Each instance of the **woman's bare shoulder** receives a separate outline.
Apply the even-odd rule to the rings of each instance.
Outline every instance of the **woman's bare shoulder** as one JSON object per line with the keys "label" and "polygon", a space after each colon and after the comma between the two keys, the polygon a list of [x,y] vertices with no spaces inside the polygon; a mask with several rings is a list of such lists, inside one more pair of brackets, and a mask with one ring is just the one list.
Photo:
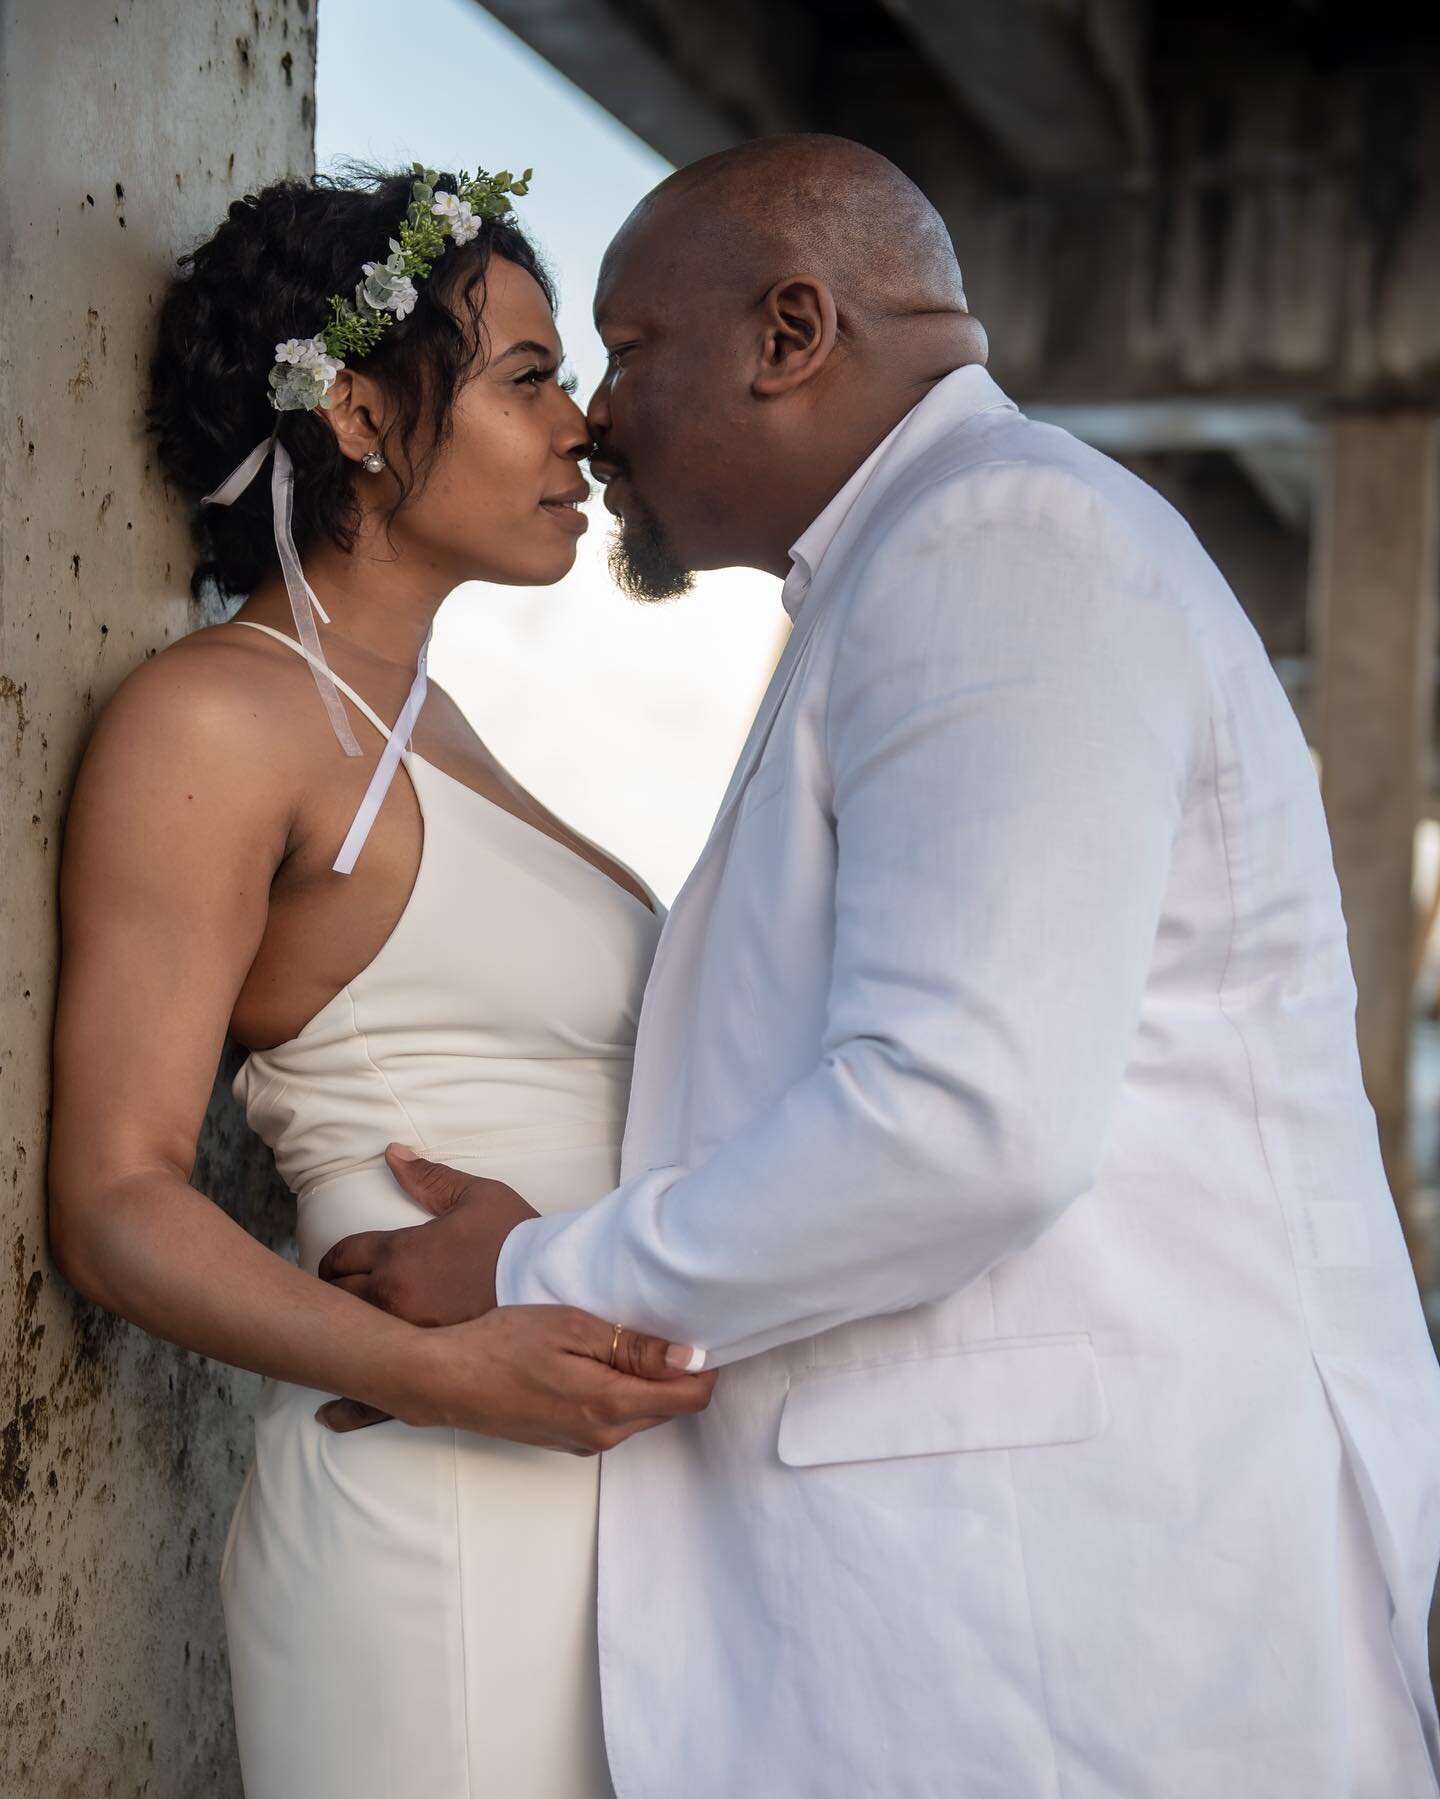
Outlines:
{"label": "woman's bare shoulder", "polygon": [[136,666],[122,681],[101,715],[101,726],[144,734],[179,729],[198,746],[216,736],[259,750],[285,722],[301,689],[285,657],[263,635],[228,622],[201,628],[169,644]]}
{"label": "woman's bare shoulder", "polygon": [[290,740],[301,692],[288,667],[279,666],[278,654],[262,635],[227,624],[205,627],[172,643],[137,665],[124,679],[100,714],[85,757],[84,778],[93,781],[149,769],[182,767],[213,792],[227,794],[243,783],[271,791],[277,802],[285,798],[276,788],[276,778],[293,763]]}

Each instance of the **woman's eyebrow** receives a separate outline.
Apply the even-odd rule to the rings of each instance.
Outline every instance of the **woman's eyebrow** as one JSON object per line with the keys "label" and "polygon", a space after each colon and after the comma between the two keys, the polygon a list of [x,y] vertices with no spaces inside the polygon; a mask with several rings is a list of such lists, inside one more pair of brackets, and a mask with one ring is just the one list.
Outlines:
{"label": "woman's eyebrow", "polygon": [[498,357],[496,361],[505,361],[523,354],[542,357],[546,362],[563,360],[563,353],[558,353],[552,347],[533,340],[524,340],[511,346]]}

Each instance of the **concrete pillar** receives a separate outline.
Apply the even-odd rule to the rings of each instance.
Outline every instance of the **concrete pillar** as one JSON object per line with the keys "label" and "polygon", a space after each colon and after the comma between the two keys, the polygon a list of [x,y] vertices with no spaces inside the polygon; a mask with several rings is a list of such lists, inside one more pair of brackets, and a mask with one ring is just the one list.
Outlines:
{"label": "concrete pillar", "polygon": [[1323,787],[1359,995],[1357,1025],[1361,1057],[1390,1181],[1404,1216],[1410,1184],[1406,1102],[1415,925],[1411,886],[1414,832],[1428,781],[1432,731],[1437,601],[1437,505],[1440,501],[1440,458],[1434,421],[1420,414],[1340,418],[1331,425],[1328,464],[1316,519],[1317,735]]}
{"label": "concrete pillar", "polygon": [[[142,429],[143,391],[155,305],[177,256],[219,221],[230,198],[273,177],[312,167],[315,23],[313,0],[23,0],[0,7],[0,743],[0,1316],[0,1792],[8,1796],[239,1799],[216,1580],[225,1523],[244,1464],[254,1383],[144,1337],[76,1301],[47,1262],[43,1216],[48,1054],[56,955],[54,895],[64,807],[79,753],[96,713],[128,668],[197,622],[187,594],[191,558],[183,515],[160,483]],[[266,1199],[270,1178],[217,1087],[196,1181],[262,1228],[280,1226]]]}

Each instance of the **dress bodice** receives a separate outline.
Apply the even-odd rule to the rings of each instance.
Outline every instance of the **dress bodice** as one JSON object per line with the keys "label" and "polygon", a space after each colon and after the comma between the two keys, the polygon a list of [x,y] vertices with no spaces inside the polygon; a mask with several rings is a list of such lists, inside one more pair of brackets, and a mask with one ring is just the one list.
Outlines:
{"label": "dress bodice", "polygon": [[[388,939],[373,959],[288,1042],[250,1054],[233,1086],[251,1126],[272,1148],[280,1173],[298,1197],[377,1160],[390,1140],[404,1141],[439,1161],[620,1142],[640,1003],[661,923],[659,903],[652,910],[585,858],[408,750],[402,758],[423,818],[423,847],[412,895]],[[345,683],[336,683],[379,732],[387,729]]]}

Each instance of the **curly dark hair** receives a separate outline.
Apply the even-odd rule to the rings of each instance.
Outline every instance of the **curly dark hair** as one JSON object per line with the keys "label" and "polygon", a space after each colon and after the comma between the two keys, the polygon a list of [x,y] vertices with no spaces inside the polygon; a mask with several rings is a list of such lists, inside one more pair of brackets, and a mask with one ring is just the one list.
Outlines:
{"label": "curly dark hair", "polygon": [[[324,537],[348,553],[361,520],[352,465],[339,451],[332,429],[310,412],[274,412],[267,383],[277,341],[316,335],[328,320],[330,295],[353,293],[366,261],[380,260],[410,201],[411,174],[352,167],[340,176],[281,181],[231,204],[225,224],[182,260],[162,307],[152,363],[148,417],[162,464],[175,487],[191,502],[198,555],[191,586],[197,597],[211,581],[228,597],[245,596],[277,565],[268,482],[259,478],[233,506],[200,508],[197,503],[275,426],[295,465],[294,534],[299,553]],[[489,259],[499,255],[533,275],[554,311],[555,288],[535,249],[513,220],[484,220],[479,236],[465,247],[447,246],[408,317],[392,324],[362,367],[381,383],[396,409],[395,435],[410,470],[389,517],[421,486],[448,438],[457,394],[489,353],[483,320]]]}

